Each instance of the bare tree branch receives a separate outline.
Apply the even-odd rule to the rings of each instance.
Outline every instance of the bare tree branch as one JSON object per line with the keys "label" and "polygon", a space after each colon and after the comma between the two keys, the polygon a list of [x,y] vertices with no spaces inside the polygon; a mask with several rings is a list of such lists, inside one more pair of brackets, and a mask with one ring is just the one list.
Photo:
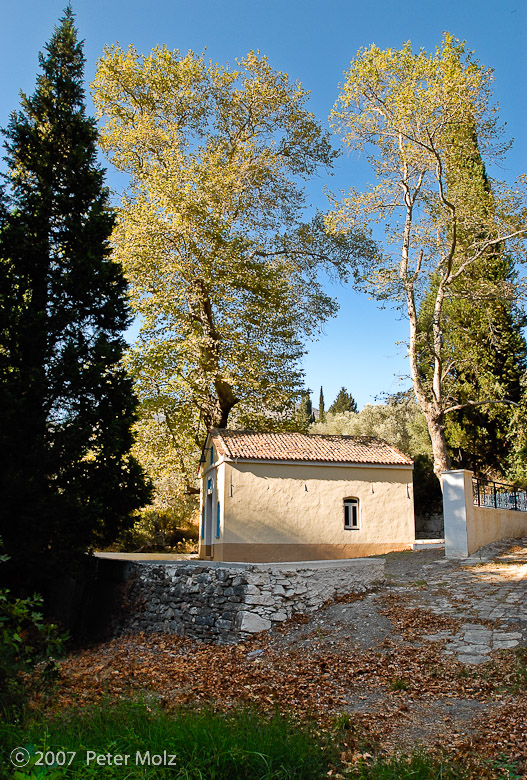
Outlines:
{"label": "bare tree branch", "polygon": [[461,410],[465,408],[486,405],[496,405],[500,404],[513,406],[518,408],[519,404],[509,400],[504,399],[502,400],[489,400],[474,402],[476,401],[471,401],[461,404],[456,405],[443,410],[443,414],[447,414],[452,412]]}

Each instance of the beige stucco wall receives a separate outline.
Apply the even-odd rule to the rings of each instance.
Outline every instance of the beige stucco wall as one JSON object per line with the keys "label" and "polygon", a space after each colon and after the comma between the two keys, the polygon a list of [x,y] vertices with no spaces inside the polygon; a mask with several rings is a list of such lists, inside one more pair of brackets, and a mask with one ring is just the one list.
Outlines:
{"label": "beige stucco wall", "polygon": [[[213,550],[201,551],[213,554],[216,560],[264,561],[269,560],[304,560],[358,557],[409,548],[415,540],[411,468],[351,466],[308,464],[234,463],[224,462],[215,469],[205,467],[204,480],[213,469],[218,472],[217,487],[221,510],[221,536],[213,541]],[[344,530],[343,500],[352,497],[360,500],[360,530]]]}
{"label": "beige stucco wall", "polygon": [[502,539],[527,537],[527,513],[513,510],[498,509],[474,506],[469,504],[467,508],[467,522],[468,554],[470,555],[482,547],[493,542]]}

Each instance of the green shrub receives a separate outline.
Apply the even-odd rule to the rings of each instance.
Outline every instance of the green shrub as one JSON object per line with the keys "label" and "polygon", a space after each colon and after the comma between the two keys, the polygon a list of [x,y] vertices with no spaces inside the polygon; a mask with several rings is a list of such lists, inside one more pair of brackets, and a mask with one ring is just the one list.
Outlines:
{"label": "green shrub", "polygon": [[188,553],[197,552],[199,531],[193,510],[195,501],[190,506],[177,509],[173,508],[163,509],[147,508],[140,513],[132,528],[125,532],[111,549],[127,552],[175,552]]}
{"label": "green shrub", "polygon": [[[43,602],[42,597],[36,594],[29,598],[13,598],[8,588],[1,588],[0,593],[0,708],[4,710],[20,707],[24,700],[24,693],[21,681],[21,674],[31,670],[39,663],[39,672],[38,679],[45,685],[55,676],[57,669],[54,656],[61,653],[66,639],[66,634],[60,634],[57,625],[44,621],[42,612]],[[5,562],[9,556],[0,555],[0,562]]]}

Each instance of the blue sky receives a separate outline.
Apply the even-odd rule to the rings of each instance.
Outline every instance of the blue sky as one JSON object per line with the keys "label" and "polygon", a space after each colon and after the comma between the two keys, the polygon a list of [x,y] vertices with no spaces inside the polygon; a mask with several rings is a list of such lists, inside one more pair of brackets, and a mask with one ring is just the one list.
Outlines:
{"label": "blue sky", "polygon": [[[310,108],[324,124],[336,99],[341,76],[358,50],[373,43],[382,48],[398,48],[409,39],[415,48],[434,49],[445,29],[466,42],[482,63],[495,69],[495,92],[509,136],[516,140],[505,167],[492,175],[511,180],[526,169],[527,152],[524,128],[526,120],[527,3],[523,0],[387,0],[195,0],[72,0],[81,39],[85,39],[86,75],[90,81],[105,44],[133,45],[144,54],[158,44],[199,52],[206,48],[209,57],[225,64],[255,48],[267,55],[273,67],[285,71],[311,91]],[[383,394],[408,387],[407,370],[403,343],[407,332],[407,323],[391,310],[379,310],[374,302],[347,286],[331,288],[341,304],[339,317],[327,324],[318,342],[311,345],[305,362],[306,384],[311,388],[316,406],[321,383],[324,387],[327,408],[342,384],[354,395],[360,407]],[[0,0],[0,71],[3,75],[0,97],[0,126],[6,126],[10,112],[18,107],[20,89],[32,94],[38,69],[38,52],[49,38],[67,0]],[[342,156],[332,179],[317,178],[309,188],[312,205],[325,208],[324,185],[333,189],[365,186],[369,173],[363,161]],[[122,186],[122,180],[108,170],[108,183],[115,188]]]}

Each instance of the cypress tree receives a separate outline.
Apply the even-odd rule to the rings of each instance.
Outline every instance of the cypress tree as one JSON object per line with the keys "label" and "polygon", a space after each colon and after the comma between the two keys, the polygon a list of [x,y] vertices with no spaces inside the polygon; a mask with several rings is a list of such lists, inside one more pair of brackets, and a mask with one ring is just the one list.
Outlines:
{"label": "cypress tree", "polygon": [[318,421],[321,422],[325,422],[326,418],[325,409],[325,405],[324,398],[323,389],[322,385],[320,389],[319,402],[319,417]]}
{"label": "cypress tree", "polygon": [[136,405],[130,381],[119,364],[125,344],[122,335],[130,320],[122,269],[111,260],[108,239],[115,223],[103,174],[96,161],[96,127],[93,119],[86,117],[83,85],[84,55],[77,37],[72,11],[69,6],[40,58],[41,70],[33,97],[22,95],[20,111],[13,113],[6,132],[7,183],[0,241],[0,302],[9,304],[0,320],[0,493],[3,507],[0,532],[20,589],[38,587],[92,546],[108,544],[131,520],[131,513],[147,501],[149,493],[141,469],[129,453]]}
{"label": "cypress tree", "polygon": [[[514,407],[508,402],[519,403],[522,393],[522,381],[526,368],[527,347],[522,332],[527,320],[511,296],[515,275],[514,260],[497,246],[483,255],[451,288],[443,307],[443,323],[446,406],[463,406],[445,416],[445,431],[453,468],[468,468],[478,473],[491,473],[498,476],[505,474],[510,448],[510,427],[515,418]],[[480,211],[482,224],[488,224],[494,208],[490,184],[478,147],[475,132],[461,132],[458,128],[453,134],[449,172],[447,178],[449,193],[462,192],[466,198],[473,199]],[[431,334],[432,307],[438,281],[432,277],[428,295],[424,298],[420,313],[423,333]],[[459,225],[455,263],[461,263],[476,236]],[[433,356],[433,344],[425,339],[421,346],[422,375],[429,381]],[[484,401],[505,402],[474,405]]]}
{"label": "cypress tree", "polygon": [[334,414],[345,412],[350,412],[357,413],[358,409],[356,402],[354,399],[344,386],[341,388],[335,400],[328,410],[329,413]]}
{"label": "cypress tree", "polygon": [[306,432],[315,419],[314,417],[310,395],[310,390],[306,390],[302,394],[301,400],[296,415],[296,426],[301,431]]}

